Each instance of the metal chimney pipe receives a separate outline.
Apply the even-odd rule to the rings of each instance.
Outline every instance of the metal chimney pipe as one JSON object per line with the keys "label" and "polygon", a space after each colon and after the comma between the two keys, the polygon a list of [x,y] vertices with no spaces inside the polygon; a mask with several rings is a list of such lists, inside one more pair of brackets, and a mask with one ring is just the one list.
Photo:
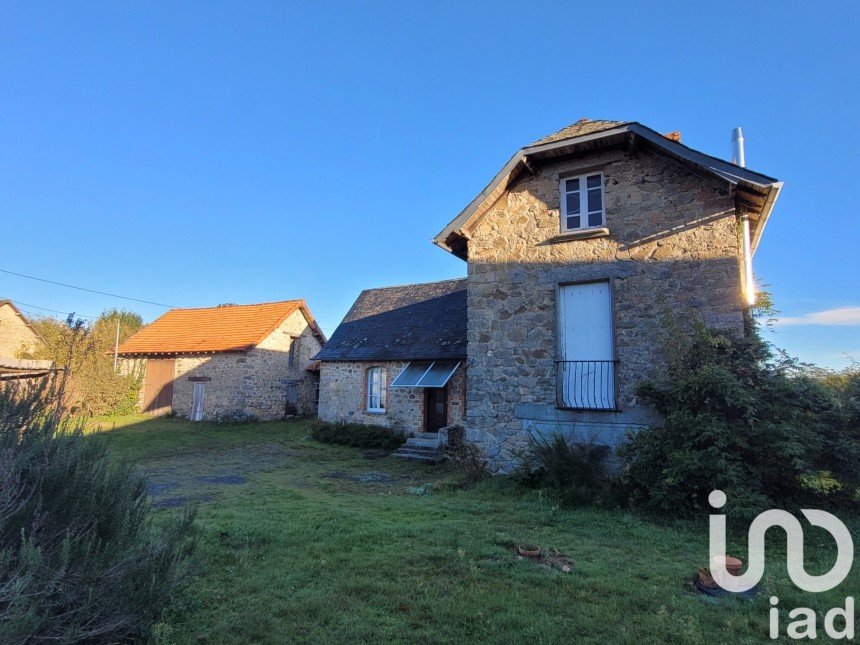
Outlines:
{"label": "metal chimney pipe", "polygon": [[735,127],[732,132],[732,162],[738,166],[745,167],[745,158],[744,139],[742,129],[741,127]]}
{"label": "metal chimney pipe", "polygon": [[[749,306],[754,305],[756,300],[756,292],[754,283],[752,261],[751,236],[749,216],[746,212],[742,212],[741,217],[744,282],[743,286],[745,303]],[[741,167],[745,167],[745,154],[743,133],[741,127],[735,127],[732,132],[732,162]]]}

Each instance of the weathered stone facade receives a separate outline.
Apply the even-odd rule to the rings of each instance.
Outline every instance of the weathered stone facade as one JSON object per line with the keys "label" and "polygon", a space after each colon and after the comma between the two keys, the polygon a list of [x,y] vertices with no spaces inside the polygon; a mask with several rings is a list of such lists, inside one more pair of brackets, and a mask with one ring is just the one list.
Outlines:
{"label": "weathered stone facade", "polygon": [[[390,384],[408,363],[404,361],[348,361],[338,362],[323,362],[320,371],[320,402],[318,415],[320,419],[331,422],[343,422],[379,425],[401,430],[406,434],[413,434],[424,431],[425,415],[425,388],[391,388]],[[466,395],[465,390],[466,383],[465,366],[460,366],[448,383],[448,404],[447,413],[449,425],[462,424],[465,420]],[[367,370],[372,367],[383,367],[385,371],[385,390],[386,409],[384,413],[366,411],[367,387]]]}
{"label": "weathered stone facade", "polygon": [[34,351],[43,344],[39,337],[10,303],[0,301],[0,356],[15,358],[22,358],[31,356]]}
{"label": "weathered stone facade", "polygon": [[[598,434],[600,441],[616,445],[629,430],[654,418],[636,402],[635,385],[661,370],[667,314],[683,325],[696,318],[710,325],[742,331],[743,319],[739,234],[734,201],[725,183],[694,174],[678,161],[652,152],[615,149],[537,167],[536,174],[523,176],[497,200],[472,228],[468,246],[468,388],[467,439],[478,444],[494,470],[509,470],[530,435],[562,429]],[[618,412],[560,410],[556,407],[557,293],[560,284],[610,279],[617,372]],[[562,238],[559,234],[560,179],[598,170],[604,173],[606,235],[589,239]]]}
{"label": "weathered stone facade", "polygon": [[[301,311],[297,310],[288,317],[257,346],[245,352],[231,352],[177,356],[175,360],[172,407],[176,415],[190,418],[194,382],[204,383],[204,419],[215,419],[228,415],[239,414],[252,415],[262,420],[280,419],[289,414],[316,415],[316,404],[318,373],[308,371],[312,357],[321,349],[321,344]],[[140,365],[141,359],[125,359],[124,363]],[[290,347],[294,343],[294,357],[290,365]]]}

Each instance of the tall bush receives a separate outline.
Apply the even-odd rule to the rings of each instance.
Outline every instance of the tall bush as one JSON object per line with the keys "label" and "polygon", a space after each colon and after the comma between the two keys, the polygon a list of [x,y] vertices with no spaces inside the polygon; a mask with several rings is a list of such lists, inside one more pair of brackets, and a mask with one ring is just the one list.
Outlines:
{"label": "tall bush", "polygon": [[667,369],[659,380],[640,385],[639,396],[665,416],[663,424],[638,432],[621,451],[626,463],[625,478],[635,500],[653,510],[687,516],[707,507],[707,495],[716,488],[726,491],[731,502],[727,512],[750,516],[766,508],[805,503],[831,505],[850,500],[857,486],[860,451],[856,427],[851,431],[850,384],[844,394],[795,361],[774,350],[756,331],[744,337],[697,326],[692,335],[675,334],[669,344]]}
{"label": "tall bush", "polygon": [[167,599],[184,577],[193,542],[190,536],[192,511],[173,521],[155,522],[146,496],[146,482],[129,464],[110,460],[104,440],[97,436],[87,436],[59,418],[58,394],[50,384],[28,388],[7,386],[0,391],[0,643],[57,641],[62,642],[94,641],[105,642],[147,638]]}

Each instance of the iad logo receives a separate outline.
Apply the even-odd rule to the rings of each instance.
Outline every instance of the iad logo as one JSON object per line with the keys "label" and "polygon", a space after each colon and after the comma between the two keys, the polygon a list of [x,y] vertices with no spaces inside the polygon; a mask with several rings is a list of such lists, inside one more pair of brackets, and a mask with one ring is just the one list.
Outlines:
{"label": "iad logo", "polygon": [[[777,525],[785,531],[787,540],[787,570],[794,584],[802,590],[813,593],[828,591],[842,582],[849,575],[853,561],[853,540],[846,526],[832,514],[820,510],[802,509],[802,513],[812,525],[822,527],[834,537],[837,548],[836,562],[826,574],[809,576],[804,567],[804,543],[803,528],[795,516],[783,510],[764,511],[753,520],[748,532],[748,568],[744,574],[734,575],[726,569],[726,515],[714,514],[710,515],[710,537],[709,552],[712,577],[719,586],[730,592],[744,592],[754,587],[763,577],[765,562],[764,538],[768,529]],[[827,612],[824,625],[826,634],[833,639],[854,638],[854,598],[847,596],[845,609],[837,607]],[[816,613],[809,608],[798,608],[789,612],[789,618],[800,618],[788,625],[787,634],[793,638],[816,638]],[[771,597],[770,637],[778,638],[778,598]],[[715,509],[723,508],[727,500],[725,493],[715,489],[709,496],[709,503]],[[841,631],[835,627],[835,619],[844,616],[845,626]]]}

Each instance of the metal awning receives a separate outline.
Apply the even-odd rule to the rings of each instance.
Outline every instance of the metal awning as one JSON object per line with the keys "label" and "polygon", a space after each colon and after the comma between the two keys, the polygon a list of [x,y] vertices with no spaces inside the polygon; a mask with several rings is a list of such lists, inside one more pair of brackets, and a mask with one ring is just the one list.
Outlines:
{"label": "metal awning", "polygon": [[435,361],[431,362],[409,362],[391,384],[390,387],[413,387],[436,388],[444,387],[459,367],[461,362],[445,361]]}

